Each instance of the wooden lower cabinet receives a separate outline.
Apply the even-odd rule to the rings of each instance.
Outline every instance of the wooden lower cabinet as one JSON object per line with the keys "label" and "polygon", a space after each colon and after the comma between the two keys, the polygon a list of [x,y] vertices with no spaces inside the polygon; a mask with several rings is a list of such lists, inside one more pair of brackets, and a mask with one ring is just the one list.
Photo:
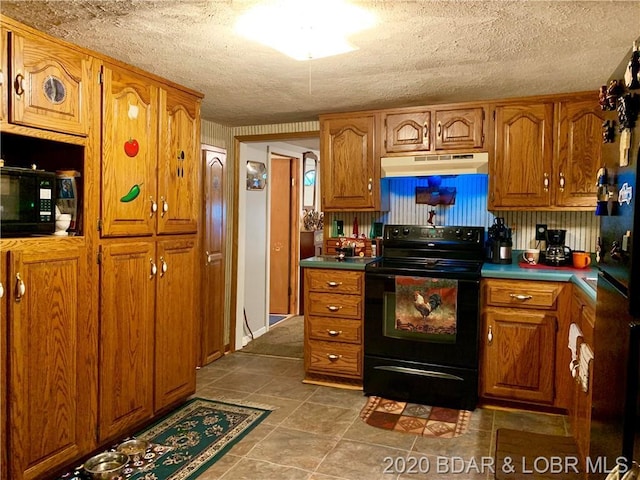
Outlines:
{"label": "wooden lower cabinet", "polygon": [[100,441],[113,439],[152,418],[154,414],[170,405],[185,399],[195,391],[196,347],[195,323],[198,317],[197,297],[199,289],[199,276],[196,272],[196,243],[195,238],[154,241],[128,241],[106,242],[102,245],[101,276],[101,309],[100,430]]}
{"label": "wooden lower cabinet", "polygon": [[361,387],[363,367],[363,352],[362,333],[364,313],[364,272],[333,269],[304,268],[305,337],[304,350],[305,383],[324,383],[354,387]]}
{"label": "wooden lower cabinet", "polygon": [[[579,381],[573,382],[573,399],[569,411],[569,416],[571,421],[572,433],[575,439],[579,454],[583,463],[589,455],[591,420],[592,394],[590,389],[585,393]],[[582,339],[578,338],[578,349],[581,342],[585,342],[589,345],[593,347],[595,320],[595,302],[587,297],[585,293],[578,287],[574,287],[571,309],[571,321],[577,324],[583,334]],[[592,385],[592,373],[587,384]]]}
{"label": "wooden lower cabinet", "polygon": [[22,248],[9,251],[6,296],[9,311],[8,323],[9,367],[8,391],[9,395],[8,416],[10,479],[33,479],[45,477],[57,469],[91,451],[95,446],[96,414],[95,410],[97,338],[90,317],[90,309],[86,247],[79,241],[58,243],[54,248]]}
{"label": "wooden lower cabinet", "polygon": [[568,323],[565,318],[570,288],[561,282],[552,282],[486,279],[482,283],[483,307],[481,341],[481,396],[487,401],[502,401],[562,408],[567,408],[571,393],[571,386],[566,384],[570,351],[565,347],[568,333]]}
{"label": "wooden lower cabinet", "polygon": [[156,276],[151,272],[155,259],[155,241],[139,241],[137,242],[106,243],[101,246],[100,301],[100,355],[99,438],[101,442],[116,437],[153,416],[154,326]]}
{"label": "wooden lower cabinet", "polygon": [[157,247],[158,269],[157,280],[155,338],[155,385],[154,408],[156,412],[184,399],[195,392],[197,354],[198,350],[196,340],[196,322],[200,319],[198,301],[200,292],[199,275],[197,267],[197,252],[195,239],[187,240],[169,240],[159,241]]}
{"label": "wooden lower cabinet", "polygon": [[[8,480],[8,474],[7,435],[7,416],[8,412],[7,407],[7,369],[8,365],[7,358],[7,305],[6,299],[8,294],[7,290],[6,263],[6,252],[0,251],[0,399],[3,399],[0,403],[0,480]],[[0,100],[0,114],[1,112],[1,102]]]}

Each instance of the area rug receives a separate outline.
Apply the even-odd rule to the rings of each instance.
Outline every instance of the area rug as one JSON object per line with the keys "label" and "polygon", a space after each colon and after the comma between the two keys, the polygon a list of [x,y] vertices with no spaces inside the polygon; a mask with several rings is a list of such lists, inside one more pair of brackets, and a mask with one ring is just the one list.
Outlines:
{"label": "area rug", "polygon": [[294,358],[303,358],[304,322],[304,316],[298,315],[284,320],[276,324],[266,333],[251,341],[238,352]]}
{"label": "area rug", "polygon": [[462,435],[467,431],[472,411],[452,409],[391,400],[375,396],[370,396],[366,405],[361,409],[360,417],[369,425],[380,428],[425,436],[444,438],[453,438]]}
{"label": "area rug", "polygon": [[[502,428],[496,431],[495,480],[578,480],[584,478],[584,474],[576,473],[578,456],[578,450],[573,438],[569,436],[548,435]],[[551,463],[555,459],[555,464]]]}
{"label": "area rug", "polygon": [[[194,398],[156,423],[135,435],[134,438],[147,440],[150,444],[145,454],[131,456],[120,480],[191,480],[197,478],[270,414],[269,410],[197,398]],[[90,480],[90,476],[79,466],[71,472],[65,474],[58,479],[73,480]],[[114,445],[110,450],[115,450],[118,445]]]}

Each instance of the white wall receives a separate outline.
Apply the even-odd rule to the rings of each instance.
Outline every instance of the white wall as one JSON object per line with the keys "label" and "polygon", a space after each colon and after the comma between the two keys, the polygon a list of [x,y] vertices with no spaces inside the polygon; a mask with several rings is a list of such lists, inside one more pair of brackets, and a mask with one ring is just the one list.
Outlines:
{"label": "white wall", "polygon": [[[238,349],[247,344],[251,339],[249,332],[244,324],[244,314],[246,310],[247,322],[255,338],[268,331],[269,268],[269,237],[270,171],[269,152],[302,159],[302,153],[310,150],[283,142],[253,142],[251,143],[241,143],[239,155],[240,166],[239,187],[240,191],[238,209],[238,295],[239,303],[236,307],[236,345]],[[265,190],[246,190],[246,161],[256,161],[266,163],[268,174]],[[302,174],[302,161],[300,161],[300,178]],[[303,189],[301,180],[298,188]],[[300,201],[302,198],[302,190],[300,190]],[[320,152],[314,151],[318,156]]]}

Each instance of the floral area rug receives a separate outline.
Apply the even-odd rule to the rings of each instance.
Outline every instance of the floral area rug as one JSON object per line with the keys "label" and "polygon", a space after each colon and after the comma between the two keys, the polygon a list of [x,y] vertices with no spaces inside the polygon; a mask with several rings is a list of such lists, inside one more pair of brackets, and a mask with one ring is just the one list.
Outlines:
{"label": "floral area rug", "polygon": [[367,424],[380,428],[408,433],[441,438],[452,438],[462,435],[467,431],[472,411],[452,409],[391,400],[375,396],[370,396],[367,403],[361,411],[360,416]]}
{"label": "floral area rug", "polygon": [[[149,441],[149,446],[144,454],[131,457],[119,480],[192,480],[200,475],[264,419],[271,411],[263,409],[195,398],[161,419],[156,423],[133,436]],[[90,480],[90,475],[81,466],[63,475],[58,479],[71,480]],[[117,450],[116,445],[108,450]]]}

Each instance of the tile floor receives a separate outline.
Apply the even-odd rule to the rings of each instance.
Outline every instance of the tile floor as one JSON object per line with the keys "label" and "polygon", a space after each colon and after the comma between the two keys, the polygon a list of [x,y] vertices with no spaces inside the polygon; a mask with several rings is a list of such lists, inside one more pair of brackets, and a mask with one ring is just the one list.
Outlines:
{"label": "tile floor", "polygon": [[403,480],[436,478],[457,480],[494,479],[491,468],[481,462],[491,462],[495,448],[495,431],[502,427],[556,435],[569,435],[568,424],[564,416],[477,408],[473,413],[469,430],[465,435],[451,439],[436,439],[380,429],[366,424],[358,416],[366,401],[363,392],[303,384],[303,361],[296,359],[240,353],[232,353],[198,371],[196,396],[250,405],[272,407],[273,411],[268,417],[199,478],[203,480],[223,479],[246,480],[364,480],[383,479]]}

